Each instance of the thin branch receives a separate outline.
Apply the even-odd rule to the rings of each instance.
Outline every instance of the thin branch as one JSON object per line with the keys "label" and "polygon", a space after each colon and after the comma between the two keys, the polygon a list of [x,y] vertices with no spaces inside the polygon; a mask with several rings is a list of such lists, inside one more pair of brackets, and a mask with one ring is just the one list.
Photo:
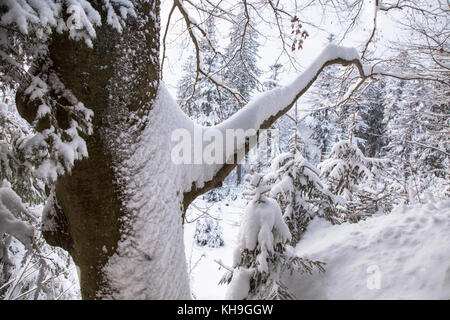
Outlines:
{"label": "thin branch", "polygon": [[223,260],[217,259],[215,259],[214,262],[215,262],[221,267],[233,273],[233,269],[232,268],[225,265],[222,261]]}
{"label": "thin branch", "polygon": [[169,28],[172,15],[176,7],[174,2],[172,7],[168,16],[168,20],[166,26],[163,38],[163,50],[161,62],[160,73],[160,77],[162,81],[163,78],[163,71],[164,63],[166,56],[166,40]]}
{"label": "thin branch", "polygon": [[191,96],[185,102],[192,100],[195,94],[196,90],[196,85],[199,80],[199,76],[202,75],[218,87],[222,88],[227,91],[240,103],[244,104],[248,101],[239,93],[231,89],[227,86],[219,82],[213,77],[203,70],[202,67],[200,49],[199,41],[194,33],[193,28],[197,28],[206,37],[206,33],[199,27],[197,23],[193,22],[184,7],[179,0],[173,0],[176,6],[184,18],[190,37],[195,48],[196,62],[196,75]]}
{"label": "thin branch", "polygon": [[371,34],[367,42],[366,43],[361,55],[362,60],[363,59],[365,55],[369,45],[373,39],[376,32],[377,22],[377,15],[379,8],[379,0],[375,0],[374,15],[373,22],[373,26]]}

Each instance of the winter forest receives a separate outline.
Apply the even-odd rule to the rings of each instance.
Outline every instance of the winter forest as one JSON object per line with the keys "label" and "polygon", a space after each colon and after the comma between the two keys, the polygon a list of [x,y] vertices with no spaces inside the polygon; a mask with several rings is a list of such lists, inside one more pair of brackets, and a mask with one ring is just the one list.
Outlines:
{"label": "winter forest", "polygon": [[0,0],[0,300],[146,299],[293,300],[312,299],[450,299],[450,47],[450,2],[443,0]]}

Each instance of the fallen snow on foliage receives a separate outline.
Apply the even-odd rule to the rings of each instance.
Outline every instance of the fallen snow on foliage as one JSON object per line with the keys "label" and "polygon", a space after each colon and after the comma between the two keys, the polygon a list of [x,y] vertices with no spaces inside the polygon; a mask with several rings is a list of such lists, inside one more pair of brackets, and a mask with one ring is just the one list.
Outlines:
{"label": "fallen snow on foliage", "polygon": [[450,299],[450,200],[421,205],[397,207],[391,214],[375,216],[355,224],[332,225],[323,219],[315,218],[310,224],[306,233],[296,248],[296,252],[301,256],[326,262],[326,274],[303,275],[299,278],[294,276],[287,283],[291,283],[293,291],[299,299]]}
{"label": "fallen snow on foliage", "polygon": [[[332,225],[320,218],[314,219],[296,249],[297,254],[307,258],[320,260],[327,263],[325,274],[301,275],[294,275],[285,282],[292,284],[292,289],[298,299],[433,299],[450,299],[450,241],[448,233],[450,225],[450,201],[443,201],[438,203],[399,208],[388,215],[375,216],[356,224]],[[187,224],[185,236],[186,251],[192,288],[196,299],[224,299],[231,285],[219,285],[218,282],[226,271],[214,261],[219,259],[226,266],[232,267],[234,249],[238,240],[239,225],[242,220],[245,200],[240,198],[231,203],[227,201],[215,202],[209,213],[221,219],[220,223],[224,229],[225,247],[209,248],[196,246],[193,241],[195,223]],[[200,198],[195,201],[201,207],[208,205]]]}
{"label": "fallen snow on foliage", "polygon": [[[16,25],[21,33],[28,35],[30,30],[37,29],[37,35],[42,38],[43,32],[50,33],[54,27],[57,32],[68,31],[70,38],[77,40],[85,40],[86,44],[92,47],[92,41],[96,36],[95,27],[102,25],[100,13],[93,7],[89,1],[83,0],[17,0],[4,0],[2,4],[7,10],[2,16],[0,20],[0,25],[5,26]],[[127,16],[136,16],[133,3],[128,0],[103,0],[103,5],[107,12],[107,23],[121,33]]]}
{"label": "fallen snow on foliage", "polygon": [[246,207],[241,225],[237,246],[234,253],[233,267],[237,266],[241,260],[242,252],[246,249],[251,251],[258,248],[260,252],[256,258],[258,262],[258,268],[260,272],[269,272],[267,259],[275,244],[290,240],[291,235],[287,226],[283,220],[281,210],[278,204],[274,199],[265,197],[260,201],[254,200]]}
{"label": "fallen snow on foliage", "polygon": [[25,246],[30,246],[32,243],[34,235],[32,226],[20,219],[20,215],[30,215],[18,195],[11,189],[11,185],[5,179],[0,186],[0,241],[4,233],[7,233],[13,236],[22,242]]}

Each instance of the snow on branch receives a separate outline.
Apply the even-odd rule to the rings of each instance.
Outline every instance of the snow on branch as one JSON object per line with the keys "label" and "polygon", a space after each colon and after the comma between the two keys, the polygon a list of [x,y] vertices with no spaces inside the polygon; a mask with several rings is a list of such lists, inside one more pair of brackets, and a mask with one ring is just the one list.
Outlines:
{"label": "snow on branch", "polygon": [[[92,46],[92,41],[96,36],[95,28],[102,24],[102,19],[100,13],[86,0],[42,0],[38,1],[30,0],[4,0],[2,4],[5,6],[6,12],[0,17],[0,26],[12,30],[16,27],[20,33],[27,35],[32,31],[40,38],[44,38],[44,35],[51,33],[55,28],[57,32],[68,31],[71,38],[75,40],[84,40],[88,46]],[[122,29],[128,16],[136,16],[133,3],[129,0],[103,0],[102,2],[106,11],[106,23],[110,25],[120,33]],[[63,8],[67,8],[65,13]]]}
{"label": "snow on branch", "polygon": [[[372,66],[364,65],[357,50],[353,48],[343,47],[330,43],[320,54],[313,63],[290,84],[286,86],[277,88],[260,94],[227,120],[215,126],[201,128],[205,137],[224,137],[227,141],[220,143],[224,148],[221,155],[223,162],[205,163],[200,166],[199,173],[192,175],[192,179],[184,194],[184,209],[188,206],[196,197],[216,187],[220,187],[222,182],[234,168],[239,161],[243,158],[256,143],[258,134],[272,125],[278,118],[287,113],[299,98],[310,88],[324,68],[331,65],[338,64],[345,66],[355,66],[361,80],[351,87],[343,104],[347,102],[366,80],[379,76],[388,76],[406,80],[418,79],[416,76],[400,75],[384,72],[380,66],[376,64]],[[228,144],[228,132],[234,132],[236,138],[232,144]],[[210,146],[203,143],[203,150]],[[421,80],[433,80],[421,78]]]}
{"label": "snow on branch", "polygon": [[31,246],[33,242],[34,230],[32,226],[17,217],[21,215],[30,215],[19,197],[11,188],[10,184],[5,179],[0,186],[0,236],[7,233],[13,236],[23,243],[26,246]]}
{"label": "snow on branch", "polygon": [[[283,87],[279,87],[267,92],[261,94],[250,102],[243,108],[227,120],[216,126],[210,128],[209,130],[218,130],[224,133],[230,130],[241,130],[252,133],[240,142],[236,142],[233,149],[229,150],[225,150],[224,158],[227,160],[224,165],[216,169],[212,179],[205,181],[194,181],[189,192],[185,193],[184,207],[186,208],[195,197],[216,187],[218,187],[225,178],[233,169],[238,161],[248,152],[251,145],[250,141],[256,141],[256,137],[258,130],[268,128],[280,117],[286,113],[294,104],[309,88],[314,82],[325,67],[333,64],[350,65],[356,65],[361,79],[366,79],[372,76],[374,71],[378,71],[373,68],[364,67],[356,49],[338,46],[330,43],[309,67],[302,73],[290,84]],[[205,171],[210,169],[210,165],[205,165]],[[234,161],[229,161],[230,158],[234,158]]]}
{"label": "snow on branch", "polygon": [[369,68],[364,68],[359,58],[358,52],[353,48],[340,47],[331,43],[323,51],[315,61],[301,74],[290,84],[284,87],[280,87],[262,94],[255,98],[242,109],[230,118],[219,125],[220,129],[264,129],[270,126],[278,117],[287,112],[297,99],[301,97],[309,88],[314,82],[322,70],[327,66],[333,64],[338,64],[347,65],[351,64],[356,65],[359,71],[361,78],[367,78],[371,76]]}
{"label": "snow on branch", "polygon": [[[303,72],[289,85],[282,87],[278,87],[270,91],[261,94],[251,101],[243,108],[227,120],[214,127],[214,131],[218,129],[223,132],[240,129],[246,132],[253,132],[255,133],[259,130],[268,128],[280,117],[285,114],[294,104],[310,87],[315,81],[324,68],[330,65],[339,64],[346,66],[353,65],[357,68],[360,77],[360,81],[350,88],[349,92],[346,96],[347,101],[355,93],[366,80],[379,75],[393,77],[405,80],[414,80],[418,78],[414,76],[393,74],[382,70],[378,65],[370,66],[363,64],[357,51],[355,48],[343,47],[333,44],[329,44],[309,67]],[[238,154],[242,157],[246,154],[241,151],[249,146],[247,142],[247,145],[240,144],[233,150],[227,150],[226,160],[234,154]],[[251,140],[256,137],[249,136],[246,141]],[[419,78],[425,80],[433,80],[431,79]]]}

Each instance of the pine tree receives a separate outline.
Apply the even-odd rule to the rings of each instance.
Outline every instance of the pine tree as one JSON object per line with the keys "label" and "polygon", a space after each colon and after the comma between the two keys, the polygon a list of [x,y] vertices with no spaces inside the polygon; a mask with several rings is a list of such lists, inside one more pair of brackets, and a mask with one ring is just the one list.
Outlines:
{"label": "pine tree", "polygon": [[318,163],[324,160],[327,156],[330,150],[332,142],[334,138],[334,122],[333,120],[336,116],[334,110],[324,109],[322,110],[313,112],[311,115],[312,121],[309,121],[309,125],[312,130],[311,138],[315,141],[319,151],[318,155],[311,160]]}
{"label": "pine tree", "polygon": [[411,82],[402,81],[392,81],[389,89],[387,93],[387,99],[389,102],[386,106],[386,112],[384,120],[386,124],[387,145],[383,149],[390,162],[389,177],[391,178],[392,184],[396,186],[396,193],[402,198],[404,203],[409,203],[418,200],[420,191],[417,184],[417,170],[420,165],[418,158],[421,149],[415,142],[418,137],[423,134],[424,129],[419,120],[419,114],[424,111],[425,106],[418,95],[423,85],[415,81]]}
{"label": "pine tree", "polygon": [[293,248],[285,245],[291,238],[288,226],[283,220],[280,207],[276,201],[267,196],[271,189],[269,180],[260,173],[256,173],[252,176],[247,175],[246,180],[248,181],[250,190],[245,194],[251,197],[249,203],[245,210],[237,246],[234,253],[233,271],[226,273],[220,283],[229,283],[229,287],[226,295],[228,299],[296,299],[282,281],[283,272],[312,273],[313,268],[317,268],[320,272],[324,272],[323,263],[319,261],[313,261],[296,256],[293,252]]}
{"label": "pine tree", "polygon": [[[328,189],[334,194],[343,198],[339,207],[343,214],[344,220],[353,221],[357,221],[366,215],[365,212],[349,210],[346,204],[357,201],[357,195],[366,183],[372,186],[376,186],[375,172],[382,167],[383,161],[379,159],[365,157],[361,150],[357,146],[355,141],[343,140],[335,144],[331,151],[330,158],[322,162],[319,166],[322,175],[327,181]],[[361,205],[368,206],[368,202]],[[372,214],[376,212],[369,211]]]}
{"label": "pine tree", "polygon": [[279,86],[279,76],[282,70],[283,66],[283,65],[279,63],[275,63],[269,66],[270,71],[270,75],[268,79],[263,83],[265,91],[266,90],[271,90]]}
{"label": "pine tree", "polygon": [[75,275],[73,262],[68,257],[68,253],[61,249],[49,246],[44,240],[40,231],[40,225],[41,219],[39,207],[32,211],[27,204],[23,203],[18,194],[13,190],[11,184],[4,179],[0,186],[0,266],[2,271],[0,275],[0,296],[1,300],[60,299],[75,299],[79,298],[78,280]]}
{"label": "pine tree", "polygon": [[[338,129],[340,121],[345,118],[343,109],[339,114],[335,109],[326,108],[337,103],[341,92],[339,77],[339,67],[333,66],[326,67],[311,90],[311,108],[317,111],[313,111],[306,120],[307,125],[311,128],[312,132],[311,137],[318,148],[318,154],[312,157],[311,161],[317,164],[321,162],[328,156],[333,142],[340,139],[339,131]],[[334,35],[330,34],[327,40],[328,43],[333,43],[335,39]],[[311,150],[310,145],[306,149]],[[310,155],[315,152],[309,151]]]}
{"label": "pine tree", "polygon": [[450,114],[450,104],[447,100],[447,92],[442,85],[438,84],[431,87],[425,101],[427,107],[425,111],[419,114],[419,120],[424,129],[424,134],[418,138],[420,145],[423,149],[418,158],[419,163],[418,168],[419,169],[418,178],[421,184],[421,189],[432,194],[438,198],[445,198],[450,196],[450,156],[450,145],[448,142],[448,137],[450,121],[448,114]]}
{"label": "pine tree", "polygon": [[[420,80],[407,81],[391,79],[386,81],[386,102],[384,118],[386,144],[382,150],[390,164],[389,173],[387,178],[392,186],[394,186],[399,202],[406,203],[423,202],[423,193],[427,190],[431,191],[440,197],[444,197],[449,188],[447,182],[449,174],[448,169],[448,138],[444,138],[448,133],[448,129],[446,113],[448,114],[448,103],[446,98],[443,99],[439,89],[440,85]],[[398,67],[402,73],[409,67],[410,52],[403,51],[398,55],[398,60],[404,62]]]}
{"label": "pine tree", "polygon": [[7,180],[12,184],[12,188],[18,193],[23,201],[32,204],[37,204],[41,203],[46,199],[44,177],[39,175],[39,171],[33,170],[33,165],[39,161],[39,155],[30,154],[27,150],[36,138],[35,133],[28,123],[21,118],[17,112],[15,106],[13,99],[9,99],[7,104],[0,102],[0,181]]}
{"label": "pine tree", "polygon": [[[259,58],[258,53],[259,44],[257,40],[258,38],[258,34],[252,25],[246,28],[246,17],[243,10],[240,10],[240,12],[236,17],[236,23],[234,23],[230,32],[230,42],[226,49],[226,56],[230,58],[227,64],[226,75],[226,82],[238,91],[245,100],[250,100],[253,94],[257,89],[259,83],[257,79],[261,75],[261,71],[257,65],[257,62]],[[239,109],[243,106],[239,104]]]}
{"label": "pine tree", "polygon": [[385,133],[385,124],[383,121],[384,117],[385,97],[385,81],[381,80],[376,82],[371,83],[363,93],[361,98],[359,99],[357,108],[361,116],[363,124],[355,133],[355,135],[361,143],[361,149],[367,157],[377,157],[381,156],[381,151],[386,142]]}
{"label": "pine tree", "polygon": [[[60,298],[71,299],[79,297],[77,281],[74,277],[74,265],[64,250],[52,247],[45,243],[41,231],[41,222],[40,207],[46,198],[45,190],[46,186],[42,176],[33,168],[34,159],[27,149],[35,133],[32,127],[17,114],[14,98],[6,94],[1,97],[0,108],[0,252],[0,299],[4,300],[19,299],[55,299]],[[34,210],[29,209],[34,206]]]}
{"label": "pine tree", "polygon": [[393,188],[385,183],[378,183],[374,182],[370,184],[362,184],[353,195],[353,198],[345,204],[345,208],[346,220],[352,222],[356,222],[372,215],[376,213],[381,214],[386,214],[391,212],[394,206],[395,196]]}
{"label": "pine tree", "polygon": [[271,196],[273,196],[281,206],[283,213],[283,217],[287,224],[291,233],[292,237],[290,244],[294,246],[298,243],[302,235],[305,231],[309,222],[313,217],[318,216],[324,217],[334,223],[338,221],[334,215],[335,211],[334,196],[327,190],[323,186],[320,180],[320,172],[302,156],[304,144],[295,126],[293,133],[290,139],[290,150],[274,159],[272,163],[272,171],[269,175],[274,182],[271,192]]}
{"label": "pine tree", "polygon": [[218,221],[210,217],[199,218],[196,223],[196,227],[194,237],[195,243],[199,246],[207,246],[212,248],[223,247],[224,243],[222,232],[222,229]]}
{"label": "pine tree", "polygon": [[[256,171],[260,172],[269,167],[270,167],[270,163],[274,156],[278,155],[288,144],[289,133],[291,126],[291,120],[286,116],[282,117],[268,129],[260,134],[258,137],[258,145],[257,149],[258,153],[257,157]],[[263,82],[264,90],[268,91],[276,88],[280,86],[279,81],[279,76],[282,69],[283,65],[279,63],[275,63],[268,68],[270,68],[269,77]]]}

